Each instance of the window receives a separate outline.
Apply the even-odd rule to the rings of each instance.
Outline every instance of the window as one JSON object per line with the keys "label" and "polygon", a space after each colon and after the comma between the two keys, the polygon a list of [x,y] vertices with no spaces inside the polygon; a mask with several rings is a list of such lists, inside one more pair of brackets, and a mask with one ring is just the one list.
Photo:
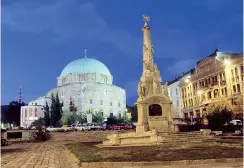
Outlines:
{"label": "window", "polygon": [[37,102],[35,102],[35,105],[37,105]]}
{"label": "window", "polygon": [[100,100],[100,105],[103,105],[103,100]]}
{"label": "window", "polygon": [[225,80],[225,72],[223,72],[222,75],[222,79]]}
{"label": "window", "polygon": [[110,106],[112,106],[112,102],[110,102]]}
{"label": "window", "polygon": [[27,109],[25,109],[25,117],[27,117]]}
{"label": "window", "polygon": [[208,99],[211,99],[211,91],[209,91],[208,94]]}
{"label": "window", "polygon": [[214,92],[214,98],[218,97],[218,93],[219,95],[218,90],[219,89],[215,89]]}
{"label": "window", "polygon": [[118,102],[118,107],[120,107],[120,102]]}
{"label": "window", "polygon": [[235,85],[233,85],[233,89],[234,93],[236,93],[236,89]]}
{"label": "window", "polygon": [[218,82],[217,77],[216,75],[214,78],[215,79],[214,82],[217,83]]}
{"label": "window", "polygon": [[240,84],[237,84],[237,92],[240,92]]}
{"label": "window", "polygon": [[238,70],[236,66],[235,71],[235,76],[238,76]]}
{"label": "window", "polygon": [[177,100],[177,107],[179,107],[179,100]]}
{"label": "window", "polygon": [[109,117],[110,115],[110,118],[113,117],[113,113],[110,113]]}
{"label": "window", "polygon": [[32,108],[30,108],[29,111],[29,116],[32,117]]}
{"label": "window", "polygon": [[221,89],[222,95],[224,95],[224,89],[223,88]]}
{"label": "window", "polygon": [[233,69],[232,68],[231,73],[232,79],[234,76]]}
{"label": "window", "polygon": [[243,75],[243,65],[241,65],[241,75]]}
{"label": "window", "polygon": [[188,118],[188,113],[184,113],[184,117],[187,118]]}
{"label": "window", "polygon": [[227,94],[227,88],[225,86],[224,90],[226,96]]}
{"label": "window", "polygon": [[208,78],[208,83],[210,86],[211,83],[210,78]]}
{"label": "window", "polygon": [[118,116],[119,119],[121,119],[121,113],[119,113]]}
{"label": "window", "polygon": [[178,95],[178,89],[176,89],[176,95]]}
{"label": "window", "polygon": [[35,108],[35,117],[37,117],[37,108]]}
{"label": "window", "polygon": [[92,104],[93,103],[91,98],[90,100],[90,104]]}

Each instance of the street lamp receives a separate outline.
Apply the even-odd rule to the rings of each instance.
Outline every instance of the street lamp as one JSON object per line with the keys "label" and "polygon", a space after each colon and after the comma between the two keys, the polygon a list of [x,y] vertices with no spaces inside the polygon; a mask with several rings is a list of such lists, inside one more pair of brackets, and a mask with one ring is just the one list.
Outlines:
{"label": "street lamp", "polygon": [[202,94],[202,90],[200,90],[196,92],[198,93],[196,94],[201,95]]}
{"label": "street lamp", "polygon": [[230,65],[230,61],[228,59],[224,59],[224,63],[226,66]]}

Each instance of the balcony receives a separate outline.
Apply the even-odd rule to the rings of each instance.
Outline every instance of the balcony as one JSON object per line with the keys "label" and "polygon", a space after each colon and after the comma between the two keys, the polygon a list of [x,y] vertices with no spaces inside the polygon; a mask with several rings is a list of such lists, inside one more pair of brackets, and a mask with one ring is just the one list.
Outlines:
{"label": "balcony", "polygon": [[236,83],[239,83],[239,76],[236,76]]}
{"label": "balcony", "polygon": [[227,81],[224,80],[220,81],[220,85],[223,86],[227,85],[226,84],[226,82]]}

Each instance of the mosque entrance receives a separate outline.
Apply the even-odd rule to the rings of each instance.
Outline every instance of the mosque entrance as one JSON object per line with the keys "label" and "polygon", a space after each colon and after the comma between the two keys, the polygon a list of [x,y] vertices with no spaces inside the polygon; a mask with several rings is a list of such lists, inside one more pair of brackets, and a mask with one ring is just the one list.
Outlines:
{"label": "mosque entrance", "polygon": [[148,107],[149,109],[148,108],[149,112],[149,116],[162,116],[162,109],[160,105],[158,104],[152,104]]}

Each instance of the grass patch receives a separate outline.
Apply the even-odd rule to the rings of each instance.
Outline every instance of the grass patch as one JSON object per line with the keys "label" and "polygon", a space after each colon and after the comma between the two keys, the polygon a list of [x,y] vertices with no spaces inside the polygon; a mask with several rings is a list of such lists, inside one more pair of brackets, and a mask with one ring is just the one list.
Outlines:
{"label": "grass patch", "polygon": [[132,161],[136,162],[145,161],[149,162],[152,161],[163,161],[186,160],[193,160],[210,159],[233,158],[242,158],[243,154],[242,148],[232,147],[217,145],[206,145],[190,146],[183,148],[173,148],[162,146],[150,146],[128,147],[117,147],[101,148],[94,146],[99,143],[94,143],[86,142],[88,143],[80,142],[69,144],[65,145],[70,151],[76,155],[80,162],[119,162]]}

